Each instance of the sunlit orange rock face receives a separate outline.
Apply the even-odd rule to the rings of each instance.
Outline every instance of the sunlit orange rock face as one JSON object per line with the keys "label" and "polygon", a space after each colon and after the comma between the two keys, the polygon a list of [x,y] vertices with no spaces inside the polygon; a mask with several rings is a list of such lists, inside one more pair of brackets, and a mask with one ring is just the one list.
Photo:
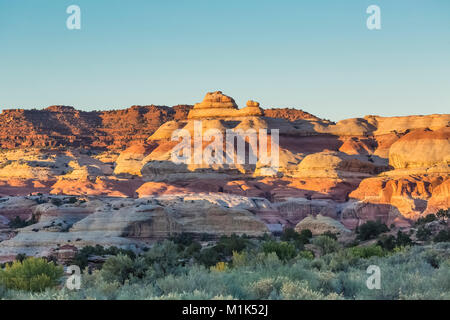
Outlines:
{"label": "sunlit orange rock face", "polygon": [[5,110],[0,114],[0,147],[9,149],[35,147],[47,147],[51,148],[60,147],[69,147],[96,148],[122,149],[128,146],[131,141],[144,141],[163,123],[170,120],[177,120],[186,118],[191,106],[187,105],[182,105],[171,107],[149,105],[151,106],[133,106],[125,110],[99,111],[86,112],[77,110],[72,107],[62,106],[52,106],[42,110],[25,110],[21,109]]}
{"label": "sunlit orange rock face", "polygon": [[[369,116],[333,122],[321,119],[305,111],[294,109],[261,108],[258,102],[251,100],[240,110],[233,98],[217,91],[206,94],[202,102],[195,105],[163,106],[134,106],[124,110],[83,112],[70,107],[55,106],[42,110],[5,110],[0,115],[0,196],[13,196],[39,193],[57,195],[80,195],[102,197],[140,198],[157,196],[213,194],[267,199],[272,207],[253,210],[256,216],[260,215],[265,222],[294,226],[306,216],[317,213],[339,220],[346,228],[353,228],[368,220],[379,219],[386,223],[405,226],[418,217],[450,206],[449,200],[450,178],[450,115],[390,117]],[[194,121],[202,121],[202,130],[217,129],[223,133],[227,130],[279,129],[279,167],[276,173],[267,173],[262,165],[210,165],[206,163],[190,165],[172,163],[171,153],[179,140],[172,140],[172,132],[181,129],[193,132]],[[203,142],[202,152],[210,143]]]}

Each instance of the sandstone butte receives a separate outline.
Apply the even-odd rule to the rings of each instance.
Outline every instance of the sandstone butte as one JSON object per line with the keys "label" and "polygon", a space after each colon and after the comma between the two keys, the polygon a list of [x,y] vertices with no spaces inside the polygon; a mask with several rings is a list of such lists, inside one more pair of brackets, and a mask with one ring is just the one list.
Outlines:
{"label": "sandstone butte", "polygon": [[[243,233],[256,235],[289,226],[300,230],[306,226],[320,230],[350,230],[368,220],[379,219],[385,223],[407,228],[418,217],[450,207],[450,141],[450,114],[392,117],[369,116],[344,120],[334,123],[298,109],[261,108],[258,102],[249,100],[244,108],[239,109],[234,99],[218,91],[205,94],[203,101],[194,105],[160,106],[136,106],[123,110],[87,112],[64,106],[54,106],[41,110],[4,110],[0,115],[0,256],[17,253],[20,248],[27,247],[30,253],[43,252],[55,245],[73,238],[80,239],[80,245],[94,243],[128,245],[137,239],[163,238],[177,232],[224,234]],[[223,132],[227,129],[279,129],[279,172],[269,172],[263,163],[234,165],[174,164],[169,156],[177,142],[170,139],[174,130],[183,128],[192,131],[194,121],[202,120],[202,130],[213,128]],[[31,232],[26,228],[14,236],[1,230],[15,215],[28,218],[33,214],[40,217],[39,223],[31,228],[40,232]],[[48,231],[50,222],[60,221],[70,232]],[[73,195],[77,201],[68,201]]]}

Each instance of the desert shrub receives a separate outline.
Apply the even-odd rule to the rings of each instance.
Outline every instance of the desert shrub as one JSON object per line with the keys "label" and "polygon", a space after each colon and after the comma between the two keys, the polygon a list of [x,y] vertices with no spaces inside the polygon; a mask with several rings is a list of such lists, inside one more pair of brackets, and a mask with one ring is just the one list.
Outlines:
{"label": "desert shrub", "polygon": [[226,263],[222,261],[220,261],[214,266],[210,267],[210,270],[214,272],[224,272],[228,270],[228,267]]}
{"label": "desert shrub", "polygon": [[178,273],[182,268],[182,262],[179,255],[176,244],[171,241],[166,240],[161,243],[156,244],[149,249],[143,256],[147,265],[151,266],[154,272],[153,275],[155,277],[160,277],[169,274],[174,273]]}
{"label": "desert shrub", "polygon": [[325,232],[321,235],[326,236],[327,236],[331,238],[332,239],[336,240],[338,239],[336,234],[331,232],[332,231],[327,231]]}
{"label": "desert shrub", "polygon": [[52,204],[56,206],[60,206],[64,203],[63,202],[61,199],[57,198],[52,198],[51,201]]}
{"label": "desert shrub", "polygon": [[237,268],[245,266],[248,264],[248,254],[244,251],[240,253],[239,252],[233,251],[232,260],[232,266],[235,268]]}
{"label": "desert shrub", "polygon": [[302,230],[299,232],[295,231],[295,229],[291,228],[286,228],[281,235],[280,238],[283,241],[299,241],[305,243],[309,243],[309,239],[312,238],[312,234],[311,230],[307,229]]}
{"label": "desert shrub", "polygon": [[296,253],[296,249],[294,245],[291,243],[282,241],[278,242],[274,241],[268,241],[263,243],[262,248],[263,252],[267,254],[272,252],[276,253],[276,254],[280,260],[286,261],[291,259],[295,257]]}
{"label": "desert shrub", "polygon": [[310,260],[314,259],[314,253],[312,251],[306,250],[302,250],[304,251],[300,251],[297,255],[297,258],[300,259],[306,259]]}
{"label": "desert shrub", "polygon": [[450,230],[440,230],[438,234],[434,237],[433,241],[437,243],[440,242],[450,242]]}
{"label": "desert shrub", "polygon": [[394,250],[394,249],[396,246],[396,238],[392,235],[382,235],[377,242],[377,246],[378,245],[384,249],[390,251]]}
{"label": "desert shrub", "polygon": [[229,260],[233,254],[233,252],[240,252],[247,248],[250,244],[250,240],[245,236],[238,236],[234,234],[230,236],[221,236],[214,247],[205,248],[195,256],[196,261],[201,264],[207,267],[210,267],[221,261]]}
{"label": "desert shrub", "polygon": [[286,241],[297,240],[300,236],[301,235],[292,228],[287,228],[285,229],[284,229],[280,236],[280,238],[282,241]]}
{"label": "desert shrub", "polygon": [[351,254],[354,256],[358,258],[362,258],[366,259],[371,257],[374,256],[381,257],[386,255],[386,253],[381,246],[377,245],[373,245],[369,246],[360,246],[347,249],[351,252]]}
{"label": "desert shrub", "polygon": [[152,299],[156,299],[158,296],[158,291],[154,284],[148,283],[138,282],[140,283],[126,284],[121,287],[119,291],[116,296],[116,300],[135,300]]}
{"label": "desert shrub", "polygon": [[320,292],[312,290],[309,286],[307,282],[303,281],[302,282],[296,281],[291,281],[289,282],[285,282],[280,290],[282,295],[283,299],[288,300],[335,300],[340,299],[340,296],[336,294],[331,294],[326,296]]}
{"label": "desert shrub", "polygon": [[426,251],[422,254],[422,256],[426,262],[430,264],[433,268],[439,268],[440,263],[442,258],[438,251],[434,250],[435,249],[431,249]]}
{"label": "desert shrub", "polygon": [[193,236],[192,234],[183,232],[175,235],[168,239],[178,245],[181,245],[185,247],[190,245],[194,240]]}
{"label": "desert shrub", "polygon": [[251,298],[260,300],[265,299],[269,299],[272,297],[277,297],[282,286],[284,282],[289,281],[289,278],[283,277],[275,276],[277,277],[267,277],[259,279],[250,283],[247,288],[249,292]]}
{"label": "desert shrub", "polygon": [[183,273],[179,275],[175,275],[171,274],[156,280],[156,287],[159,291],[159,294],[166,295],[188,293],[192,294],[196,291],[203,291],[210,300],[213,296],[228,295],[228,290],[224,280],[224,275],[229,276],[229,273],[215,272],[211,272],[203,267],[199,266],[192,266],[187,273]]}
{"label": "desert shrub", "polygon": [[187,246],[184,250],[183,255],[184,257],[189,258],[195,256],[201,251],[202,247],[200,243],[196,241],[193,241],[192,243]]}
{"label": "desert shrub", "polygon": [[382,233],[389,231],[389,228],[384,223],[380,223],[382,222],[378,220],[376,221],[368,221],[365,223],[359,226],[357,230],[358,236],[357,234],[357,239],[363,241],[374,239],[379,235]]}
{"label": "desert shrub", "polygon": [[343,249],[336,252],[332,254],[329,258],[328,266],[333,272],[340,271],[347,271],[349,268],[364,264],[360,259],[368,259],[372,257],[382,257],[386,256],[386,251],[381,247],[377,245],[372,245],[370,246],[361,246]]}
{"label": "desert shrub", "polygon": [[450,208],[446,210],[442,209],[438,210],[437,214],[436,212],[436,217],[443,221],[445,221],[450,218]]}
{"label": "desert shrub", "polygon": [[418,229],[416,235],[417,239],[421,241],[425,241],[429,240],[430,237],[432,233],[430,229],[423,225],[420,225]]}
{"label": "desert shrub", "polygon": [[18,216],[16,216],[13,220],[9,222],[9,227],[14,229],[23,228],[36,223],[38,222],[36,217],[33,213],[31,217],[31,218],[27,220],[23,220]]}
{"label": "desert shrub", "polygon": [[405,233],[399,230],[397,233],[396,244],[397,247],[402,247],[411,245],[413,242],[409,236]]}
{"label": "desert shrub", "polygon": [[118,282],[124,284],[126,280],[129,280],[135,278],[142,278],[145,274],[147,267],[142,256],[134,260],[129,257],[129,256],[121,254],[117,254],[119,255],[108,258],[102,267],[101,274],[105,281],[110,282]]}
{"label": "desert shrub", "polygon": [[0,284],[0,300],[3,300],[7,294],[7,289],[5,287]]}
{"label": "desert shrub", "polygon": [[316,246],[320,248],[322,255],[325,254],[331,253],[336,251],[339,249],[339,245],[337,241],[333,239],[326,235],[322,235],[313,239],[312,243]]}
{"label": "desert shrub", "polygon": [[20,253],[16,255],[15,260],[15,261],[19,261],[21,262],[27,258],[27,255],[23,253]]}
{"label": "desert shrub", "polygon": [[330,259],[328,262],[328,268],[333,271],[335,272],[340,271],[345,271],[349,268],[357,263],[359,258],[354,254],[353,255],[352,251],[349,249],[345,250],[340,250],[336,252],[332,255],[331,254]]}
{"label": "desert shrub", "polygon": [[303,229],[300,233],[300,236],[307,239],[311,239],[313,235],[311,230],[307,229]]}
{"label": "desert shrub", "polygon": [[215,244],[215,249],[217,252],[225,257],[227,257],[231,256],[233,251],[240,252],[246,248],[249,244],[249,240],[245,235],[241,236],[238,236],[234,234],[230,236],[224,236],[220,237],[216,245]]}
{"label": "desert shrub", "polygon": [[137,256],[135,254],[133,251],[119,248],[113,246],[108,248],[104,248],[103,246],[98,245],[94,246],[86,246],[79,250],[75,256],[72,263],[80,267],[80,269],[85,269],[88,265],[88,260],[89,256],[105,256],[110,255],[115,256],[119,254],[126,255],[133,259]]}
{"label": "desert shrub", "polygon": [[0,270],[0,285],[1,285],[8,289],[30,291],[35,292],[42,291],[48,288],[56,286],[63,274],[63,270],[61,266],[57,266],[52,262],[48,262],[44,259],[31,257],[21,261],[16,261],[11,264],[7,264],[4,270]]}
{"label": "desert shrub", "polygon": [[299,250],[303,250],[304,245],[309,243],[310,242],[310,238],[312,238],[312,232],[308,229],[303,230],[299,233],[293,229],[291,228],[286,228],[281,235],[280,238],[281,241],[290,242],[292,242]]}
{"label": "desert shrub", "polygon": [[209,247],[211,248],[206,248],[200,251],[196,256],[196,261],[202,265],[208,267],[210,267],[214,265],[222,259],[222,256],[218,253],[214,247]]}
{"label": "desert shrub", "polygon": [[423,225],[427,223],[432,222],[437,220],[437,218],[435,214],[429,214],[424,217],[422,217],[418,218],[415,224],[418,226]]}
{"label": "desert shrub", "polygon": [[73,263],[80,267],[82,269],[86,268],[88,264],[88,260],[89,256],[117,256],[118,254],[122,254],[128,256],[133,259],[137,256],[132,250],[128,250],[119,248],[113,246],[108,248],[103,247],[99,245],[94,246],[87,246],[78,251],[74,258]]}
{"label": "desert shrub", "polygon": [[249,285],[249,290],[252,295],[257,299],[268,299],[272,292],[276,290],[275,285],[275,279],[271,278],[266,278],[253,282]]}

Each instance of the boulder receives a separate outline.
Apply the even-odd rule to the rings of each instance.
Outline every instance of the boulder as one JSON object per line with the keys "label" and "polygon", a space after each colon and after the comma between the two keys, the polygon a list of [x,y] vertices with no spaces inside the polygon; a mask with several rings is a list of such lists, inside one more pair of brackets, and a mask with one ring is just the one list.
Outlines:
{"label": "boulder", "polygon": [[313,215],[308,216],[302,220],[295,226],[295,230],[300,233],[303,230],[309,229],[314,236],[322,234],[326,232],[330,232],[334,234],[341,234],[348,233],[352,232],[343,225],[338,221],[329,217],[319,214],[316,216],[311,216]]}

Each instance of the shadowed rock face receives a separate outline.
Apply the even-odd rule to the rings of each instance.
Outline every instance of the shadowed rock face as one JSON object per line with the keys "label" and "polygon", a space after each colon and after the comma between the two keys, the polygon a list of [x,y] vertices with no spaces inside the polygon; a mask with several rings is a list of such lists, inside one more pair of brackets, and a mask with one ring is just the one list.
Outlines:
{"label": "shadowed rock face", "polygon": [[[170,108],[162,106],[135,106],[125,110],[84,112],[71,107],[53,106],[43,110],[5,110],[0,115],[0,190],[0,226],[8,231],[0,234],[0,253],[16,253],[22,246],[29,246],[31,255],[58,244],[79,239],[78,244],[133,245],[148,238],[163,238],[178,232],[222,234],[241,233],[256,235],[282,227],[297,227],[298,231],[308,225],[319,230],[354,228],[367,221],[379,219],[389,225],[408,226],[415,218],[450,207],[450,129],[450,115],[391,117],[368,116],[335,122],[321,119],[300,110],[286,109],[261,109],[257,102],[251,100],[240,110],[232,98],[218,91],[207,94],[202,102],[194,106],[182,105]],[[229,129],[279,129],[279,170],[274,174],[266,174],[262,164],[250,165],[173,164],[170,155],[178,141],[171,141],[172,133],[179,128],[193,132],[194,121],[202,120],[202,130],[215,129],[222,133]],[[12,239],[6,223],[17,216],[27,220],[34,213],[42,218],[34,227],[22,230]],[[59,204],[38,203],[50,194],[67,202],[67,194],[89,201]],[[64,228],[72,228],[70,232],[59,232],[52,219]],[[27,196],[41,192],[44,196]],[[204,142],[202,151],[210,142]]]}
{"label": "shadowed rock face", "polygon": [[144,141],[162,124],[167,121],[185,119],[192,106],[182,105],[171,107],[150,105],[152,106],[133,106],[124,110],[86,112],[77,110],[72,107],[60,106],[52,106],[42,110],[25,110],[21,109],[5,110],[0,114],[0,147],[8,149],[35,147],[44,147],[48,148],[61,147],[78,147],[96,149],[124,149],[132,141]]}

